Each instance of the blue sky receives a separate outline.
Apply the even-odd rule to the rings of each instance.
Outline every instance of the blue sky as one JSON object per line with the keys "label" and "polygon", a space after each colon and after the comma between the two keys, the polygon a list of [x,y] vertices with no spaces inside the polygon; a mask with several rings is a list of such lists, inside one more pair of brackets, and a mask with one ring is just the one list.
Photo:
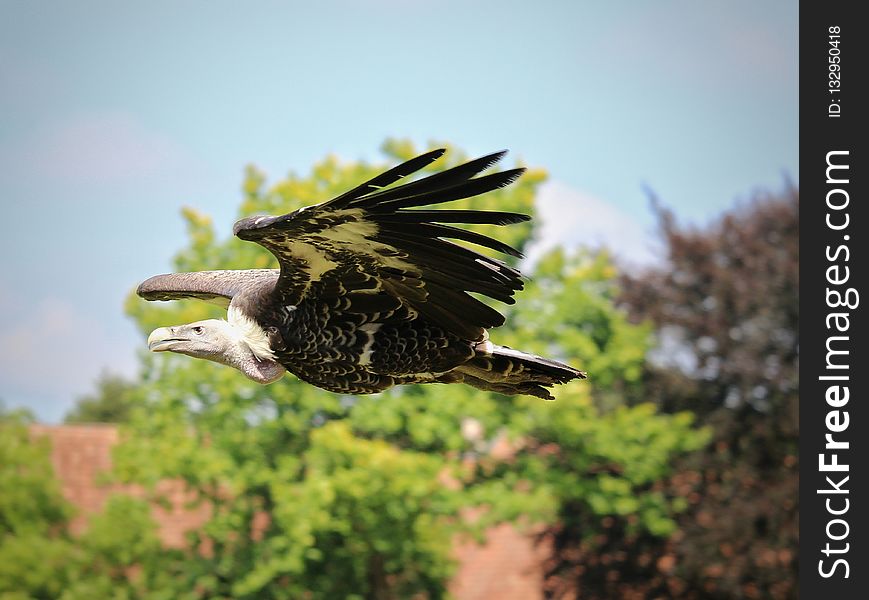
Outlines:
{"label": "blue sky", "polygon": [[56,3],[0,0],[0,195],[4,224],[0,247],[0,398],[9,406],[29,406],[43,420],[56,422],[104,369],[133,374],[143,341],[123,314],[122,300],[141,279],[169,269],[171,256],[185,241],[179,208],[186,204],[213,216],[220,234],[228,234],[236,211],[243,168],[252,162],[276,179],[291,170],[301,173],[330,152],[346,159],[380,160],[381,141],[390,136],[451,141],[475,155],[506,147],[530,165],[545,167],[552,175],[539,200],[548,242],[607,244],[632,261],[654,259],[653,221],[645,189],[651,189],[685,221],[703,223],[759,188],[776,190],[798,174],[798,6],[794,1],[488,2],[370,0],[307,2],[150,2],[145,4],[87,1]]}

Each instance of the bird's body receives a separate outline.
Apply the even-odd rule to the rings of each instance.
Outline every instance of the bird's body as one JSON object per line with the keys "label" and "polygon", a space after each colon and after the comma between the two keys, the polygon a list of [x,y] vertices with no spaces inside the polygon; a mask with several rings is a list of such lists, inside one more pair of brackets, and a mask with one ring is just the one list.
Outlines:
{"label": "bird's body", "polygon": [[443,238],[459,239],[518,256],[519,252],[493,239],[443,223],[484,223],[502,225],[528,220],[526,215],[494,211],[406,209],[474,196],[508,184],[521,174],[521,168],[474,178],[504,154],[491,155],[400,186],[386,187],[425,166],[444,152],[434,151],[408,161],[332,200],[285,215],[248,217],[234,224],[236,236],[261,244],[277,257],[281,269],[184,273],[154,276],[140,285],[137,293],[147,300],[196,298],[228,305],[228,321],[207,321],[157,330],[148,338],[151,350],[179,352],[233,366],[255,381],[269,384],[288,370],[306,382],[339,394],[371,394],[399,384],[463,382],[492,391],[552,398],[545,388],[585,375],[564,364],[492,344],[486,331],[505,322],[502,315],[467,292],[472,292],[510,303],[522,284],[520,272],[501,262]]}

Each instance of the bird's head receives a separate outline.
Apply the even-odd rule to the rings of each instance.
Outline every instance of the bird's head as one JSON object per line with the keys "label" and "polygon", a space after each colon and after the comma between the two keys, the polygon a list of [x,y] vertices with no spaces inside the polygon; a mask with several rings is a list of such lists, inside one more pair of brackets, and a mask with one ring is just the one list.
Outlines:
{"label": "bird's head", "polygon": [[151,333],[148,339],[148,349],[153,352],[173,352],[216,362],[233,367],[241,371],[251,379],[260,383],[270,383],[280,378],[286,370],[271,357],[261,357],[256,355],[243,334],[232,324],[223,320],[209,319],[188,324],[158,328]]}
{"label": "bird's head", "polygon": [[153,352],[163,352],[168,351],[220,362],[216,357],[221,357],[227,354],[230,349],[231,340],[227,330],[228,323],[217,319],[209,319],[188,324],[169,327],[162,327],[153,331],[148,338],[148,348]]}

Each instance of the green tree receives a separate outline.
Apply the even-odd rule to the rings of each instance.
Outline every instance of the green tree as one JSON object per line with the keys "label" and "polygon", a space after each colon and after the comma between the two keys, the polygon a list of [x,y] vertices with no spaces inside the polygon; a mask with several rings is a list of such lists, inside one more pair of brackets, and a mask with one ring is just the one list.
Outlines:
{"label": "green tree", "polygon": [[[482,507],[473,531],[502,520],[519,520],[581,530],[582,538],[593,544],[607,517],[622,517],[630,530],[662,535],[672,532],[681,501],[660,492],[654,484],[668,474],[672,457],[703,445],[705,434],[693,429],[689,415],[657,415],[651,405],[621,407],[623,391],[638,386],[651,331],[632,324],[614,306],[616,273],[607,255],[569,255],[557,250],[544,257],[516,305],[507,308],[508,325],[493,333],[494,340],[561,359],[591,371],[591,380],[561,387],[556,402],[498,395],[459,385],[401,387],[376,396],[351,397],[328,393],[289,377],[263,388],[219,365],[177,356],[146,356],[143,380],[134,393],[146,409],[134,416],[116,453],[116,470],[121,479],[152,485],[164,478],[181,478],[211,510],[210,521],[191,536],[190,545],[175,567],[174,589],[198,597],[275,598],[369,598],[444,597],[452,566],[449,552],[453,533],[473,528],[461,516],[463,508]],[[247,172],[239,217],[255,213],[279,214],[330,198],[380,171],[382,166],[325,159],[306,178],[293,174],[266,189],[264,175],[250,167]],[[275,267],[274,258],[260,247],[236,239],[218,240],[208,217],[185,208],[190,241],[174,260],[175,270]],[[160,325],[224,316],[220,309],[191,301],[161,305],[147,304],[131,295],[126,309],[145,333]],[[453,205],[533,213],[536,189],[546,179],[543,170],[532,169],[512,187]],[[521,249],[533,238],[533,224],[522,224],[491,233]],[[417,154],[411,143],[390,140],[383,147],[391,163]],[[440,170],[466,158],[454,149],[446,162],[429,168]],[[462,422],[478,423],[477,435],[462,434]]]}
{"label": "green tree", "polygon": [[147,503],[122,496],[111,497],[103,513],[96,515],[83,535],[76,539],[69,534],[68,523],[73,514],[72,507],[63,499],[50,462],[50,448],[46,439],[32,435],[28,428],[31,420],[21,413],[0,413],[0,599],[83,600],[92,598],[123,599],[149,597],[148,590],[166,588],[157,581],[164,576],[164,568],[156,566],[167,554],[161,549]]}
{"label": "green tree", "polygon": [[32,416],[22,411],[7,412],[0,407],[0,488],[3,492],[0,496],[0,533],[7,535],[17,535],[31,532],[45,534],[63,525],[70,516],[70,508],[62,498],[59,485],[54,478],[53,468],[49,459],[49,445],[43,440],[31,440],[27,426],[33,422]]}
{"label": "green tree", "polygon": [[130,412],[134,408],[135,395],[133,391],[136,386],[135,382],[113,373],[105,372],[100,375],[96,383],[96,391],[78,398],[74,407],[67,414],[64,419],[64,423],[118,423],[128,421]]}

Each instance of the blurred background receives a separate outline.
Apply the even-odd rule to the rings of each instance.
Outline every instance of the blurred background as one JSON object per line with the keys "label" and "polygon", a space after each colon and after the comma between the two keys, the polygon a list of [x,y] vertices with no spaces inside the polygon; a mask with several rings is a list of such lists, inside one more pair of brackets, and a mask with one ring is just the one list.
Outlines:
{"label": "blurred background", "polygon": [[[5,224],[0,251],[0,598],[795,598],[797,569],[798,73],[797,5],[785,2],[607,4],[366,0],[311,3],[151,2],[146,9],[95,0],[61,5],[0,0],[0,196]],[[195,303],[145,305],[130,294],[144,277],[174,270],[269,267],[271,255],[229,236],[235,218],[257,212],[280,213],[327,199],[382,169],[436,145],[451,149],[437,169],[502,148],[530,171],[516,184],[470,205],[534,213],[534,223],[496,232],[527,255],[519,265],[531,279],[493,340],[567,361],[590,372],[590,380],[563,387],[555,403],[499,396],[457,386],[403,388],[373,397],[341,397],[301,384],[293,376],[263,388],[216,364],[144,353],[144,338],[153,327],[221,314]]]}

